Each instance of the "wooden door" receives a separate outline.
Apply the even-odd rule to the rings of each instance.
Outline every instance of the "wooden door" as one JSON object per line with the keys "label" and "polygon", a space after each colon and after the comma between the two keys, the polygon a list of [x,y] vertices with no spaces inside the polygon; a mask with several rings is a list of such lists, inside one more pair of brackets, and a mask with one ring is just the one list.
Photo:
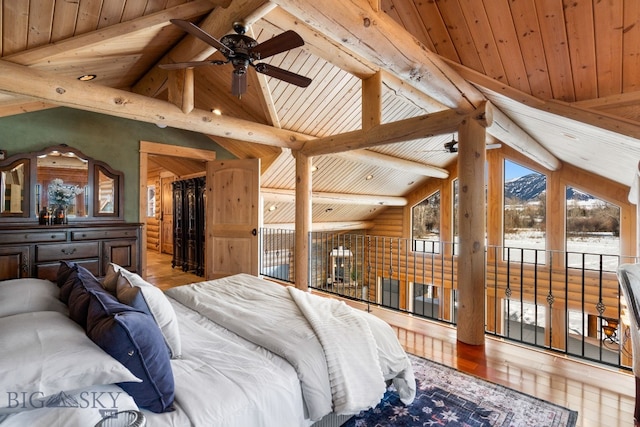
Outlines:
{"label": "wooden door", "polygon": [[245,159],[208,162],[206,182],[207,188],[206,219],[207,241],[205,267],[207,280],[239,273],[258,275],[258,230],[260,226],[260,214],[261,208],[259,200],[260,180],[260,159]]}
{"label": "wooden door", "polygon": [[173,254],[173,231],[174,227],[173,208],[173,196],[172,183],[175,179],[172,177],[166,178],[162,177],[161,180],[161,222],[160,226],[161,238],[161,252],[164,253]]}

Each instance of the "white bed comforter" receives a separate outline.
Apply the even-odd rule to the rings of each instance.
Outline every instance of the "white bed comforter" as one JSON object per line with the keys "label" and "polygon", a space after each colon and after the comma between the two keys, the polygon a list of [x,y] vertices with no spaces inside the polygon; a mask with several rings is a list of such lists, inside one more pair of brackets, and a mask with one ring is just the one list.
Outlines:
{"label": "white bed comforter", "polygon": [[352,414],[377,404],[385,391],[385,381],[392,379],[404,403],[410,403],[415,396],[415,381],[410,362],[389,325],[374,316],[351,308],[342,302],[317,296],[270,282],[245,274],[169,289],[166,294],[223,327],[262,347],[286,359],[296,369],[309,419],[316,420],[330,412]]}

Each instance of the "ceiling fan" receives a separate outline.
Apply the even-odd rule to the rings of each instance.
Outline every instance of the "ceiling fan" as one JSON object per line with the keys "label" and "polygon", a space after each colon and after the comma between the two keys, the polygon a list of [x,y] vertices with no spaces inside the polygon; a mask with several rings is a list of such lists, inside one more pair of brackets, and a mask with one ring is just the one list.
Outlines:
{"label": "ceiling fan", "polygon": [[307,87],[313,81],[309,78],[266,63],[255,63],[255,62],[303,45],[304,41],[297,33],[291,30],[286,31],[264,42],[260,43],[246,35],[247,27],[238,21],[232,25],[236,34],[228,34],[218,40],[191,22],[178,19],[170,19],[171,23],[216,48],[225,56],[226,60],[212,60],[185,62],[169,64],[159,64],[160,68],[171,70],[189,68],[206,65],[219,65],[231,63],[234,68],[232,75],[232,94],[239,97],[246,92],[247,86],[246,75],[249,65],[258,72],[300,87]]}
{"label": "ceiling fan", "polygon": [[[455,138],[455,135],[453,135],[451,141],[445,142],[442,149],[438,150],[420,150],[423,152],[436,152],[453,154],[458,152],[458,142]],[[487,150],[500,148],[502,144],[496,143],[491,144],[486,144],[486,148]]]}

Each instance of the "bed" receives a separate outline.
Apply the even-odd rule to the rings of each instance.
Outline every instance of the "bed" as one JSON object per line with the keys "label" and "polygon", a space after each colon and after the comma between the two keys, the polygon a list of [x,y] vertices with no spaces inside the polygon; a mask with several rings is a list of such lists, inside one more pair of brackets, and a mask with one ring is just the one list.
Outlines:
{"label": "bed", "polygon": [[126,414],[131,425],[166,426],[312,426],[338,414],[349,415],[376,405],[392,383],[405,403],[410,404],[415,395],[415,381],[409,360],[390,326],[374,316],[340,302],[245,274],[173,288],[164,293],[140,277],[112,263],[104,280],[98,280],[78,264],[61,262],[56,283],[39,279],[17,279],[0,282],[0,427],[35,425],[59,426],[118,425]]}

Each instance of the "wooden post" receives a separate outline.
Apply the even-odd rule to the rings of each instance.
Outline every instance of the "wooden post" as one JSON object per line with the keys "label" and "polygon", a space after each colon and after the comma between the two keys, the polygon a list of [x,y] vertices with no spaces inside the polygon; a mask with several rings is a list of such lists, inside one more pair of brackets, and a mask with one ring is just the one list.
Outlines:
{"label": "wooden post", "polygon": [[308,240],[312,222],[312,197],[311,158],[298,151],[294,153],[296,161],[296,190],[295,233],[294,274],[294,278],[295,286],[299,289],[308,290],[309,268],[309,260],[308,256],[309,248]]}
{"label": "wooden post", "polygon": [[461,342],[472,345],[480,345],[484,344],[485,314],[485,219],[486,215],[485,196],[485,145],[486,131],[485,124],[480,122],[478,118],[484,119],[484,114],[477,117],[467,117],[459,126],[459,153],[458,157],[459,187],[459,245],[458,268],[458,286],[459,296],[457,338]]}

